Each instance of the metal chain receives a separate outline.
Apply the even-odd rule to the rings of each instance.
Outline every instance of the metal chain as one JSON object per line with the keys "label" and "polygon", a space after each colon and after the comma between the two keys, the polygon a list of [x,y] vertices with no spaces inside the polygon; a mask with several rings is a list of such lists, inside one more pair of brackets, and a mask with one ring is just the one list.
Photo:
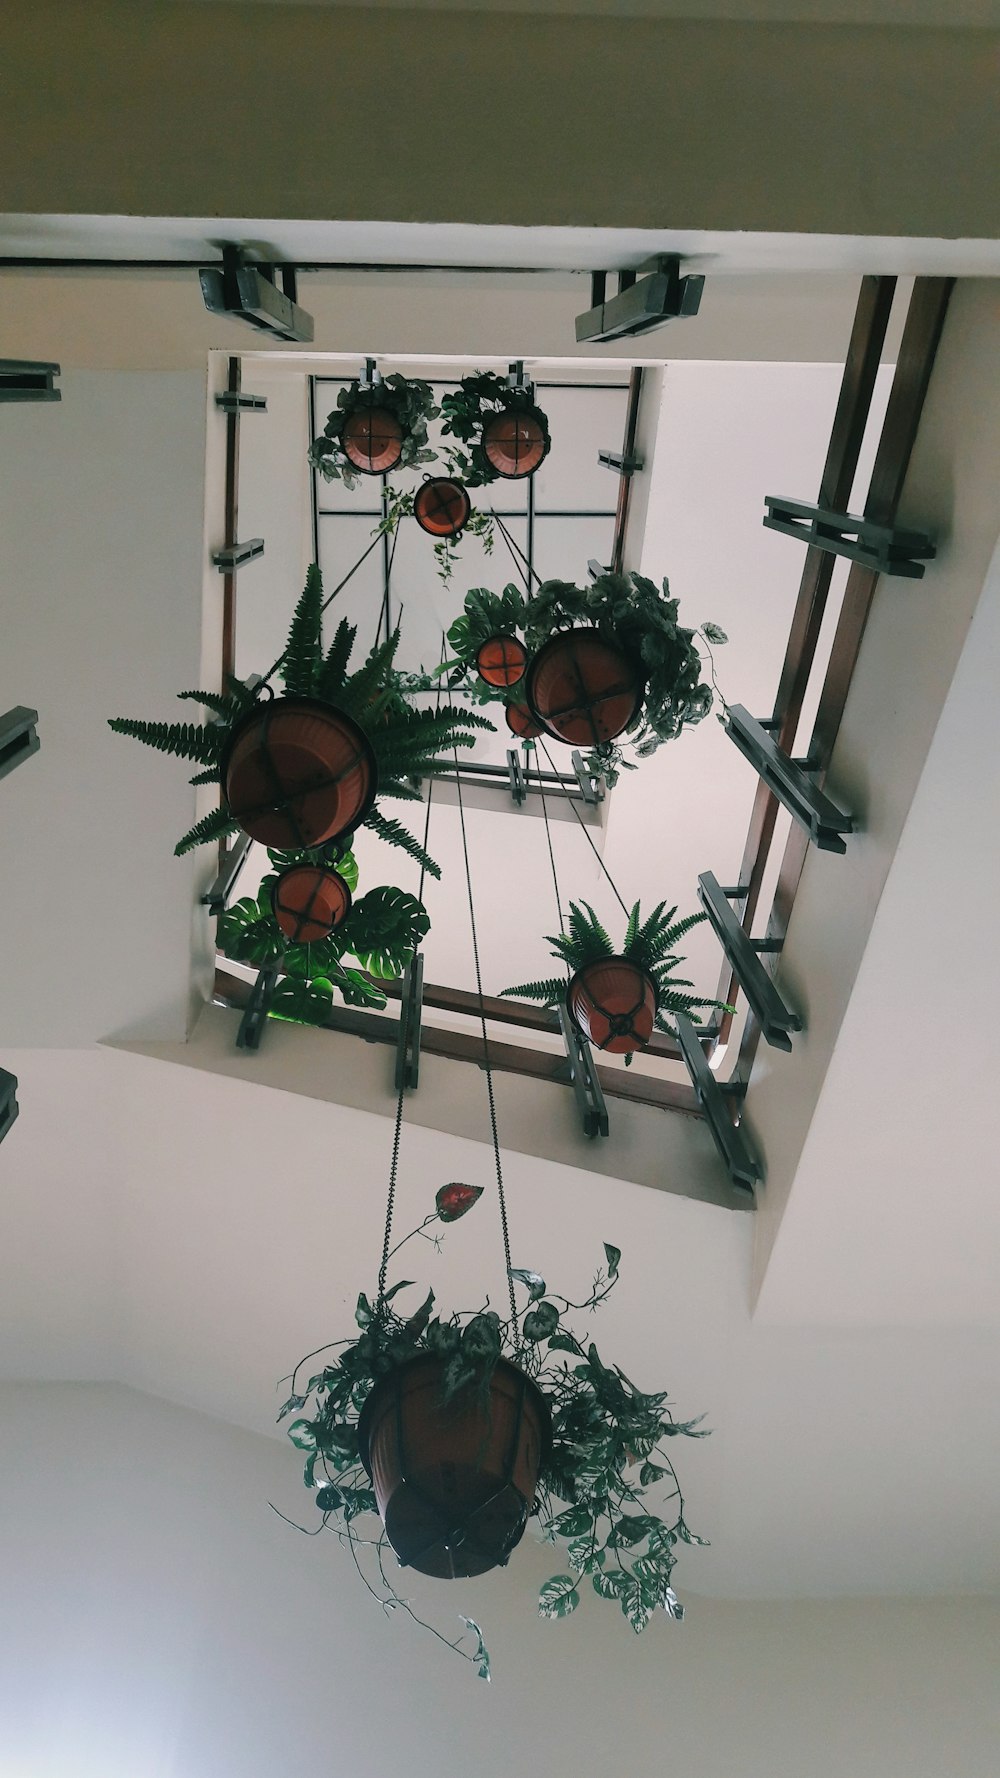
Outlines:
{"label": "metal chain", "polygon": [[459,765],[457,750],[454,750],[455,778],[466,876],[467,892],[482,1038],[490,1122],[495,1165],[511,1319],[511,1336],[515,1352],[520,1351],[520,1337],[511,1267],[509,1231],[498,1131],[495,1097],[489,1051],[470,866]]}

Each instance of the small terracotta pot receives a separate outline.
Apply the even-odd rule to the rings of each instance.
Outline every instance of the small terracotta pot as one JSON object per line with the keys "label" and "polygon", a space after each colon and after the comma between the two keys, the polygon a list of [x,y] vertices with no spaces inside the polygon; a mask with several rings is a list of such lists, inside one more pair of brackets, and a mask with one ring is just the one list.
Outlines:
{"label": "small terracotta pot", "polygon": [[481,446],[491,466],[505,479],[521,479],[530,475],[539,467],[549,448],[544,427],[533,409],[509,410],[493,416],[484,424],[481,436]]}
{"label": "small terracotta pot", "polygon": [[500,635],[488,639],[481,645],[476,658],[478,676],[493,687],[508,688],[522,679],[527,661],[527,650],[516,637]]}
{"label": "small terracotta pot", "polygon": [[523,740],[535,739],[545,732],[541,724],[536,721],[527,705],[518,703],[510,703],[505,706],[505,717],[507,725],[511,732]]}
{"label": "small terracotta pot", "polygon": [[222,779],[226,800],[235,821],[255,840],[277,849],[303,849],[336,839],[359,824],[371,809],[378,789],[375,757],[363,732],[352,720],[332,706],[316,700],[288,697],[257,704],[235,727],[222,762]]}
{"label": "small terracotta pot", "polygon": [[376,406],[363,405],[352,412],[346,421],[341,432],[340,441],[345,454],[353,466],[362,473],[375,475],[387,473],[399,463],[403,446],[403,428],[390,410]]}
{"label": "small terracotta pot", "polygon": [[279,929],[292,943],[309,944],[327,938],[347,917],[351,908],[351,894],[348,884],[338,872],[316,865],[303,864],[293,866],[282,872],[272,888],[272,907]]}
{"label": "small terracotta pot", "polygon": [[648,975],[623,957],[612,957],[586,966],[573,976],[567,987],[567,1007],[577,1027],[594,1047],[609,1053],[630,1054],[645,1047],[653,1032],[656,1009],[656,996],[653,982]]}
{"label": "small terracotta pot", "polygon": [[549,1408],[536,1385],[512,1363],[499,1359],[490,1378],[487,1402],[475,1384],[461,1391],[445,1406],[442,1402],[445,1361],[422,1355],[398,1367],[375,1386],[361,1414],[358,1431],[361,1460],[371,1478],[388,1539],[401,1564],[440,1578],[472,1576],[505,1564],[524,1531],[551,1436]]}
{"label": "small terracotta pot", "polygon": [[630,724],[640,706],[644,687],[631,661],[617,645],[606,641],[596,628],[584,627],[558,632],[533,656],[525,680],[527,703],[550,736],[575,746],[594,746],[616,739]]}
{"label": "small terracotta pot", "polygon": [[418,525],[429,534],[437,538],[457,537],[462,531],[471,514],[471,501],[463,482],[448,477],[433,477],[423,482],[414,497],[413,513]]}

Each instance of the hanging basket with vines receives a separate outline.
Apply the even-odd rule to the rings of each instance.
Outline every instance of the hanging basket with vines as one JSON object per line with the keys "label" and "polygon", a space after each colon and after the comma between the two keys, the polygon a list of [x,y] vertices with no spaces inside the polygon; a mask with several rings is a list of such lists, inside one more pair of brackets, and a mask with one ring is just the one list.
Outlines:
{"label": "hanging basket with vines", "polygon": [[519,479],[536,471],[552,445],[546,414],[536,405],[531,389],[514,386],[495,372],[481,372],[462,378],[457,389],[444,395],[441,401],[442,431],[459,442],[453,457],[468,486],[483,486],[502,478]]}
{"label": "hanging basket with vines", "polygon": [[307,460],[329,481],[339,478],[349,490],[357,486],[361,474],[379,474],[434,461],[436,454],[429,444],[427,423],[439,415],[429,383],[394,373],[369,384],[356,379],[340,391],[320,437],[311,444]]}

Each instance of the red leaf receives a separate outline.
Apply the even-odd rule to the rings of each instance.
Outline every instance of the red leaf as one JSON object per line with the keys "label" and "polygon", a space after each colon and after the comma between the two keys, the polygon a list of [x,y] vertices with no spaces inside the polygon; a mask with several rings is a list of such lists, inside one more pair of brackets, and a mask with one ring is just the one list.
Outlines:
{"label": "red leaf", "polygon": [[436,1208],[441,1222],[453,1222],[470,1210],[482,1194],[483,1188],[459,1182],[452,1182],[441,1187],[436,1194]]}

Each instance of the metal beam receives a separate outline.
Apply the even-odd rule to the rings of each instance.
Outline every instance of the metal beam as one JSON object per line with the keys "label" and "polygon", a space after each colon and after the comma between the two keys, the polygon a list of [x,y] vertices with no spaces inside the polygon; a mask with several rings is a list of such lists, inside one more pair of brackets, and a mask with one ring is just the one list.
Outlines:
{"label": "metal beam", "polygon": [[62,373],[60,365],[53,362],[0,359],[0,402],[57,402],[62,399],[61,393],[54,385],[54,378]]}
{"label": "metal beam", "polygon": [[260,970],[250,991],[237,1035],[236,1044],[238,1049],[255,1051],[259,1049],[262,1034],[268,1013],[268,1009],[278,981],[279,972],[277,966],[268,966]]}
{"label": "metal beam", "polygon": [[681,276],[679,255],[662,255],[647,263],[648,275],[637,279],[635,271],[619,273],[619,290],[616,296],[599,301],[589,310],[575,319],[576,340],[580,343],[600,343],[626,336],[640,334],[675,318],[697,315],[705,280],[703,275]]}
{"label": "metal beam", "polygon": [[708,1122],[717,1149],[726,1167],[733,1185],[752,1194],[756,1184],[764,1176],[761,1164],[750,1149],[740,1129],[732,1120],[727,1101],[736,1096],[728,1088],[725,1092],[708,1065],[694,1026],[684,1014],[677,1014],[676,1022],[683,1058],[687,1066],[695,1094]]}
{"label": "metal beam", "polygon": [[811,781],[809,773],[815,769],[811,763],[792,760],[779,748],[767,730],[772,724],[763,724],[752,717],[742,705],[732,705],[726,711],[725,724],[727,733],[770,790],[820,849],[842,854],[846,852],[845,835],[854,831],[854,818],[836,805]]}
{"label": "metal beam", "polygon": [[508,778],[512,800],[518,806],[523,805],[527,797],[527,787],[519,753],[513,748],[509,748],[506,753]]}
{"label": "metal beam", "polygon": [[6,1136],[20,1112],[16,1096],[17,1077],[0,1067],[0,1143]]}
{"label": "metal beam", "polygon": [[698,895],[703,907],[768,1044],[786,1051],[792,1050],[790,1033],[802,1030],[802,1017],[789,1009],[759,957],[762,949],[781,949],[781,941],[754,940],[748,936],[733,912],[726,895],[712,872],[705,872],[698,877]]}
{"label": "metal beam", "polygon": [[928,534],[877,523],[864,517],[775,496],[765,496],[766,515],[763,520],[764,526],[826,552],[858,562],[882,574],[918,579],[924,576],[924,562],[936,556],[936,545]]}
{"label": "metal beam", "polygon": [[12,772],[20,764],[39,750],[40,743],[36,730],[38,712],[27,707],[15,706],[0,717],[0,779]]}
{"label": "metal beam", "polygon": [[584,1134],[589,1139],[599,1136],[606,1138],[609,1134],[609,1120],[606,1105],[589,1043],[582,1036],[565,1007],[559,1006],[558,1015],[569,1067],[569,1077],[572,1084]]}
{"label": "metal beam", "polygon": [[246,392],[226,390],[215,394],[215,407],[224,413],[267,412],[267,397]]}
{"label": "metal beam", "polygon": [[263,555],[265,546],[263,538],[252,538],[243,543],[235,543],[213,552],[211,558],[214,565],[224,574],[231,574]]}
{"label": "metal beam", "polygon": [[241,834],[223,857],[218,875],[212,885],[200,898],[201,904],[208,907],[210,914],[214,916],[223,912],[227,906],[235,883],[246,861],[252,841],[250,834]]}
{"label": "metal beam", "polygon": [[407,966],[402,980],[394,1081],[396,1090],[405,1087],[415,1091],[419,1082],[423,988],[423,955],[417,950]]}

